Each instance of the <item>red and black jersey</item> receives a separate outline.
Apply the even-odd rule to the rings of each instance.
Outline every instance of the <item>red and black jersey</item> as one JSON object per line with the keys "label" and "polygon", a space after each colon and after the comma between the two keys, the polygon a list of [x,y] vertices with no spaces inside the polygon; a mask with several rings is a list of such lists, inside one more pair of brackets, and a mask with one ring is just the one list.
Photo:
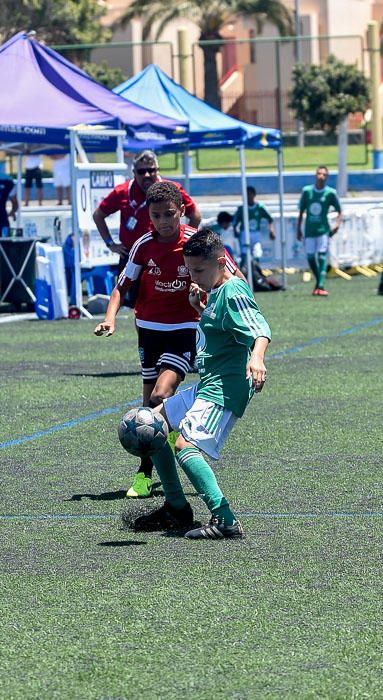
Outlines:
{"label": "red and black jersey", "polygon": [[[114,213],[120,210],[120,227],[119,236],[120,240],[129,251],[136,240],[148,231],[153,229],[146,203],[146,195],[134,178],[116,186],[103,200],[99,205],[104,214],[109,215]],[[185,208],[185,214],[188,218],[194,213],[196,206],[191,197],[185,192],[180,183],[174,182],[180,192]],[[158,181],[168,181],[158,177]],[[135,222],[132,228],[131,222]]]}
{"label": "red and black jersey", "polygon": [[[185,265],[183,254],[183,245],[197,230],[185,224],[181,224],[178,238],[174,241],[168,242],[161,240],[156,232],[150,231],[137,240],[131,250],[128,263],[119,278],[118,285],[122,286],[127,279],[133,281],[140,277],[140,288],[135,307],[136,320],[139,327],[157,330],[176,330],[182,328],[196,328],[200,317],[190,304],[188,299],[191,280],[188,269]],[[226,259],[227,268],[234,274],[237,266],[227,252]]]}

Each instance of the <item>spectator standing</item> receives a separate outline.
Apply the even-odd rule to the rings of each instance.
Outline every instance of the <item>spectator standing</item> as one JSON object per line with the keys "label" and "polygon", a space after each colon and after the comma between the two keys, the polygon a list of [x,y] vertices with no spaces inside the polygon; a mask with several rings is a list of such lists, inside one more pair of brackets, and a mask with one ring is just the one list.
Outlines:
{"label": "spectator standing", "polygon": [[70,157],[68,153],[63,155],[59,155],[51,156],[53,163],[53,175],[54,185],[56,189],[57,200],[57,205],[63,205],[64,194],[69,205],[71,202],[71,184],[70,161]]}
{"label": "spectator standing", "polygon": [[[133,171],[134,177],[115,187],[102,201],[95,211],[93,217],[98,230],[106,245],[111,251],[120,254],[119,273],[123,270],[128,260],[130,251],[133,245],[138,238],[153,228],[150,219],[146,199],[146,192],[152,184],[162,180],[159,171],[158,159],[153,151],[145,150],[135,157],[133,163]],[[195,203],[179,183],[175,183],[180,191],[189,225],[196,228],[200,225],[201,215]],[[108,216],[118,211],[120,212],[120,221],[119,242],[114,241],[110,233],[106,220]],[[134,306],[134,299],[130,294],[130,302]]]}
{"label": "spectator standing", "polygon": [[40,206],[42,205],[43,196],[42,179],[42,159],[40,155],[36,155],[28,154],[25,158],[25,206],[29,206],[32,184],[33,186],[34,181],[36,185],[38,201]]}

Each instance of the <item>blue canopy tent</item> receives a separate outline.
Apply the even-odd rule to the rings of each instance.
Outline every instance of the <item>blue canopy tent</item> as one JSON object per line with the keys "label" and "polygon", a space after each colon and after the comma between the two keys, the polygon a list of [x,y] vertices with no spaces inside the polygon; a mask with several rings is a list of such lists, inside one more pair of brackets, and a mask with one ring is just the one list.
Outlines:
{"label": "blue canopy tent", "polygon": [[[159,114],[124,99],[96,82],[83,71],[56,52],[36,40],[33,33],[20,32],[0,47],[0,150],[11,149],[20,154],[24,152],[24,144],[28,144],[31,151],[40,151],[44,145],[59,146],[71,153],[73,177],[74,147],[74,129],[82,125],[91,125],[95,127],[83,136],[88,151],[118,151],[119,158],[123,163],[121,128],[126,129],[126,142],[129,149],[155,148],[160,143],[169,147],[187,143],[188,131],[188,120],[184,118],[174,118]],[[82,306],[79,265],[79,237],[76,215],[77,192],[74,187],[72,209],[73,229],[76,235],[75,255],[77,286],[77,305]],[[21,202],[21,154],[18,163],[18,197]],[[97,125],[105,128],[97,131]]]}
{"label": "blue canopy tent", "polygon": [[[242,194],[244,205],[244,222],[247,250],[247,267],[251,272],[251,260],[250,240],[247,204],[245,148],[258,149],[271,148],[277,151],[279,182],[279,193],[281,232],[281,252],[284,286],[286,286],[285,264],[286,252],[285,231],[283,217],[282,139],[279,130],[254,125],[238,120],[215,109],[190,93],[180,85],[176,83],[155,65],[151,63],[141,72],[114,89],[115,93],[140,105],[153,106],[158,112],[174,119],[189,119],[189,132],[188,149],[238,147],[240,155]],[[155,149],[159,153],[179,151],[185,149],[180,143],[175,149],[159,143]],[[252,286],[252,280],[250,276],[249,281]]]}
{"label": "blue canopy tent", "polygon": [[0,141],[63,145],[69,149],[69,127],[81,124],[100,124],[106,127],[118,128],[122,126],[126,129],[128,147],[138,149],[154,147],[160,142],[167,146],[179,146],[187,140],[188,120],[184,118],[175,118],[160,114],[121,98],[95,81],[83,71],[56,52],[34,39],[32,33],[20,32],[0,47]]}

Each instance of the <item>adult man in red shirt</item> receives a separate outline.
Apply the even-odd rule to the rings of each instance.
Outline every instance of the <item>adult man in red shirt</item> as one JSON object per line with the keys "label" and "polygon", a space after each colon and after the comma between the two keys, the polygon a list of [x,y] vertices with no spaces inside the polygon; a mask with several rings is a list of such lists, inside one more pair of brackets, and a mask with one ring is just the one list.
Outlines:
{"label": "adult man in red shirt", "polygon": [[[134,177],[120,185],[116,186],[103,200],[92,215],[98,230],[106,245],[111,251],[120,254],[119,273],[123,270],[127,262],[130,250],[137,239],[145,233],[153,228],[146,203],[146,193],[149,187],[154,183],[162,180],[159,174],[159,164],[154,151],[146,150],[136,156],[133,162],[133,169]],[[180,192],[185,209],[185,215],[189,220],[189,224],[197,229],[201,220],[201,214],[195,203],[179,183],[175,183]],[[119,243],[113,240],[106,222],[106,217],[120,210],[120,222]]]}

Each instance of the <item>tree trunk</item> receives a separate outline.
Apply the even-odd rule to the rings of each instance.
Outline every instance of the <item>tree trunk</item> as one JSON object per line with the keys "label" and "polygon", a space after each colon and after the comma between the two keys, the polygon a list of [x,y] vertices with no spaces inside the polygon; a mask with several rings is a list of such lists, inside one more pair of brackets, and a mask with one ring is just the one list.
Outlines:
{"label": "tree trunk", "polygon": [[201,46],[204,56],[204,99],[208,104],[217,109],[221,109],[221,100],[219,92],[218,75],[216,57],[220,50],[220,44],[214,45],[203,45]]}
{"label": "tree trunk", "polygon": [[347,196],[348,186],[347,157],[347,146],[348,136],[347,132],[348,128],[348,116],[338,125],[338,166],[337,189],[337,193],[339,197],[343,197]]}

